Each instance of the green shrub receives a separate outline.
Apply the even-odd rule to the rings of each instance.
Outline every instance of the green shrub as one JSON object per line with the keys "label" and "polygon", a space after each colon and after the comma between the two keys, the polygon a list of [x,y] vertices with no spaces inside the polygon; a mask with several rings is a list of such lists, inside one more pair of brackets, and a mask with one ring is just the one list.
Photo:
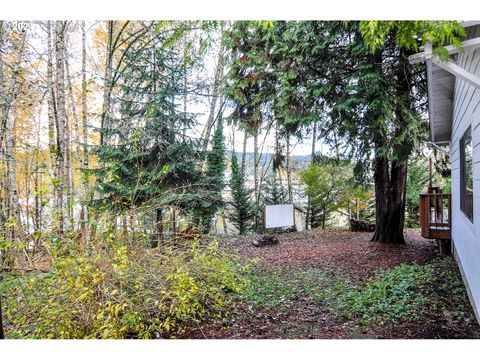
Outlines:
{"label": "green shrub", "polygon": [[425,290],[427,286],[433,279],[432,267],[428,265],[424,266],[402,264],[391,270],[384,270],[378,271],[372,279],[362,286],[355,287],[347,291],[338,298],[337,302],[337,306],[343,316],[348,319],[354,318],[359,320],[361,324],[367,324],[373,321],[407,321],[414,322],[418,320],[425,312],[429,299]]}
{"label": "green shrub", "polygon": [[87,255],[79,253],[54,259],[54,269],[50,274],[30,276],[7,290],[4,310],[7,321],[8,337],[13,338],[135,338],[174,337],[190,324],[208,316],[221,317],[227,292],[239,292],[244,286],[243,278],[239,274],[239,264],[219,250],[216,242],[202,247],[195,243],[189,248],[183,250],[175,249],[133,251],[124,246],[110,246]]}

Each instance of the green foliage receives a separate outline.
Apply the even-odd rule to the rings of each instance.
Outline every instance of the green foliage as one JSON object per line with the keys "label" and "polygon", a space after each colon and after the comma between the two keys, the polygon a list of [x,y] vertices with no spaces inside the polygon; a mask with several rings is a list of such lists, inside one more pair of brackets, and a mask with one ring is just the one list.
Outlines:
{"label": "green foliage", "polygon": [[251,304],[257,308],[267,307],[268,308],[277,308],[287,301],[289,301],[291,296],[292,296],[293,290],[289,283],[285,281],[282,277],[274,274],[270,274],[264,270],[257,270],[255,274],[250,274],[247,278],[247,284],[244,291],[239,296],[242,301]]}
{"label": "green foliage", "polygon": [[355,182],[353,173],[354,165],[347,161],[339,161],[328,158],[311,165],[300,173],[300,177],[303,183],[307,186],[306,190],[306,194],[310,196],[311,212],[311,219],[312,227],[324,226],[330,214],[335,211],[347,211],[357,204],[360,210],[365,209],[368,205],[368,200],[372,197],[372,193],[363,185]]}
{"label": "green foliage", "polygon": [[255,213],[252,211],[253,205],[251,199],[252,190],[246,188],[244,175],[239,165],[235,154],[233,152],[231,162],[231,171],[232,169],[230,184],[232,198],[231,203],[232,208],[228,215],[229,218],[237,228],[241,234],[244,234],[251,225]]}
{"label": "green foliage", "polygon": [[112,111],[99,131],[103,136],[103,143],[96,150],[101,165],[92,172],[98,177],[97,192],[100,196],[94,203],[101,211],[112,209],[120,212],[135,207],[143,206],[157,209],[166,206],[175,206],[188,211],[205,208],[211,204],[212,200],[210,185],[203,175],[201,168],[202,158],[198,141],[184,135],[184,131],[192,128],[195,122],[193,116],[180,110],[178,105],[179,99],[183,93],[182,84],[186,71],[182,52],[171,45],[170,41],[177,41],[181,33],[165,31],[154,31],[152,23],[146,34],[129,45],[123,54],[123,67],[113,74],[116,80],[115,96],[112,100]]}
{"label": "green foliage", "polygon": [[427,41],[434,45],[438,45],[434,52],[438,56],[445,60],[448,58],[448,53],[443,46],[451,44],[462,50],[461,38],[466,36],[465,28],[457,21],[427,21],[423,20],[411,21],[373,21],[361,21],[359,27],[363,37],[366,43],[372,51],[384,46],[387,37],[393,34],[397,46],[405,48],[410,50],[419,51],[419,44],[425,46]]}
{"label": "green foliage", "polygon": [[333,304],[335,300],[341,293],[345,291],[348,281],[342,277],[331,272],[318,269],[299,270],[295,270],[288,274],[259,266],[250,268],[246,275],[246,285],[243,291],[237,295],[241,301],[250,304],[256,308],[275,308],[280,310],[284,307],[294,306],[299,296],[303,297],[307,296],[317,302]]}
{"label": "green foliage", "polygon": [[[405,225],[408,227],[419,227],[419,194],[423,192],[429,185],[429,166],[427,157],[415,156],[409,162],[409,171],[407,177],[406,208]],[[435,187],[439,187],[445,193],[451,193],[451,183],[449,178],[444,178],[441,173],[436,172],[434,167],[432,177],[432,185]]]}
{"label": "green foliage", "polygon": [[267,205],[284,204],[288,202],[288,191],[282,183],[276,171],[272,167],[272,171],[270,175],[267,179],[262,189],[263,191],[263,199],[265,204]]}
{"label": "green foliage", "polygon": [[370,280],[363,286],[355,288],[346,292],[339,301],[339,306],[344,316],[358,319],[361,325],[370,322],[387,321],[410,321],[414,322],[420,318],[424,313],[424,308],[428,303],[429,299],[422,291],[428,282],[432,282],[433,276],[431,268],[426,266],[410,265],[402,264],[394,269],[387,271],[380,271],[376,273],[375,277]]}
{"label": "green foliage", "polygon": [[[335,306],[338,310],[340,315],[345,319],[361,325],[394,323],[403,322],[416,323],[425,316],[433,319],[440,314],[453,320],[462,318],[466,308],[469,304],[467,296],[459,271],[451,271],[457,267],[452,258],[444,258],[425,265],[410,265],[402,264],[390,270],[381,270],[376,272],[374,276],[362,285],[353,287],[341,293],[337,299]],[[455,294],[456,301],[452,303],[451,294]]]}
{"label": "green foliage", "polygon": [[409,163],[409,171],[407,177],[406,206],[405,226],[410,227],[419,227],[419,194],[428,186],[429,180],[429,175],[428,162],[426,159],[419,157],[414,157]]}
{"label": "green foliage", "polygon": [[89,254],[79,253],[54,259],[55,269],[49,274],[29,276],[6,289],[4,309],[7,322],[14,325],[7,333],[10,338],[140,338],[173,337],[193,322],[210,317],[221,317],[227,293],[238,292],[244,287],[244,280],[239,276],[240,267],[234,259],[227,257],[213,242],[206,246],[195,243],[190,247],[183,250],[165,249],[163,253],[144,251],[135,252],[126,247],[112,244]]}
{"label": "green foliage", "polygon": [[319,269],[295,270],[284,271],[277,268],[268,268],[263,266],[251,267],[246,273],[246,288],[237,297],[241,301],[258,310],[275,308],[278,314],[293,309],[297,310],[299,298],[309,304],[314,302],[314,308],[322,312],[322,316],[332,316],[357,331],[359,326],[365,332],[371,327],[386,326],[393,327],[399,323],[416,324],[426,318],[435,320],[439,317],[445,317],[453,322],[462,321],[470,306],[463,282],[454,260],[450,257],[435,260],[431,263],[423,265],[410,265],[402,264],[392,269],[376,271],[372,277],[363,280],[334,271],[327,271]]}
{"label": "green foliage", "polygon": [[201,208],[196,211],[198,217],[202,223],[202,227],[206,232],[210,229],[214,215],[223,205],[222,193],[224,186],[224,179],[226,168],[225,148],[223,130],[223,119],[221,115],[217,121],[217,126],[213,136],[212,149],[207,154],[205,180],[207,183],[204,190],[208,190],[210,197],[208,202],[203,202],[206,206]]}

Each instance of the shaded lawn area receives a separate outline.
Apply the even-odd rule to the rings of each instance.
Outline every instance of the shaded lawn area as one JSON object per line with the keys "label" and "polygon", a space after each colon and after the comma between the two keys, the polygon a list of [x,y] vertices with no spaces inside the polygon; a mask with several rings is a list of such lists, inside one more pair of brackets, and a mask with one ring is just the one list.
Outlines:
{"label": "shaded lawn area", "polygon": [[376,244],[369,242],[372,233],[354,233],[342,230],[313,230],[279,235],[279,245],[257,249],[250,244],[255,236],[236,236],[222,238],[220,244],[252,262],[247,272],[248,284],[243,294],[232,296],[227,306],[228,312],[223,319],[208,320],[182,334],[182,338],[398,338],[480,338],[480,329],[468,300],[465,288],[456,264],[452,257],[438,257],[434,241],[422,239],[417,230],[407,230],[405,245]]}

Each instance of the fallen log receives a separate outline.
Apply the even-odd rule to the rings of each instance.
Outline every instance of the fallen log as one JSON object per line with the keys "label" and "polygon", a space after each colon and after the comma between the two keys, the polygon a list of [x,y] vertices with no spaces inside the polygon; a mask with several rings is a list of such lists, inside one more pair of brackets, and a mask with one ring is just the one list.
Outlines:
{"label": "fallen log", "polygon": [[357,231],[362,231],[371,232],[375,231],[375,223],[373,223],[366,221],[360,220],[350,219],[350,231],[354,232]]}

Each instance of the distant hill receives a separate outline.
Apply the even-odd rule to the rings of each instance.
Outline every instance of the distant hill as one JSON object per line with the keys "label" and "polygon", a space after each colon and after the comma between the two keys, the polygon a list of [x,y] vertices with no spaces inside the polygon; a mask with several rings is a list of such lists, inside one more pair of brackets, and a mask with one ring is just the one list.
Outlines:
{"label": "distant hill", "polygon": [[[291,158],[291,164],[293,172],[298,172],[309,166],[311,155],[292,155]],[[246,152],[246,161],[247,175],[253,175],[254,159],[254,152]],[[260,167],[263,168],[268,164],[269,168],[271,166],[272,158],[274,154],[272,153],[262,153],[260,161]],[[242,152],[236,152],[237,157],[240,163],[242,156]],[[231,151],[226,151],[227,159],[231,159]]]}

